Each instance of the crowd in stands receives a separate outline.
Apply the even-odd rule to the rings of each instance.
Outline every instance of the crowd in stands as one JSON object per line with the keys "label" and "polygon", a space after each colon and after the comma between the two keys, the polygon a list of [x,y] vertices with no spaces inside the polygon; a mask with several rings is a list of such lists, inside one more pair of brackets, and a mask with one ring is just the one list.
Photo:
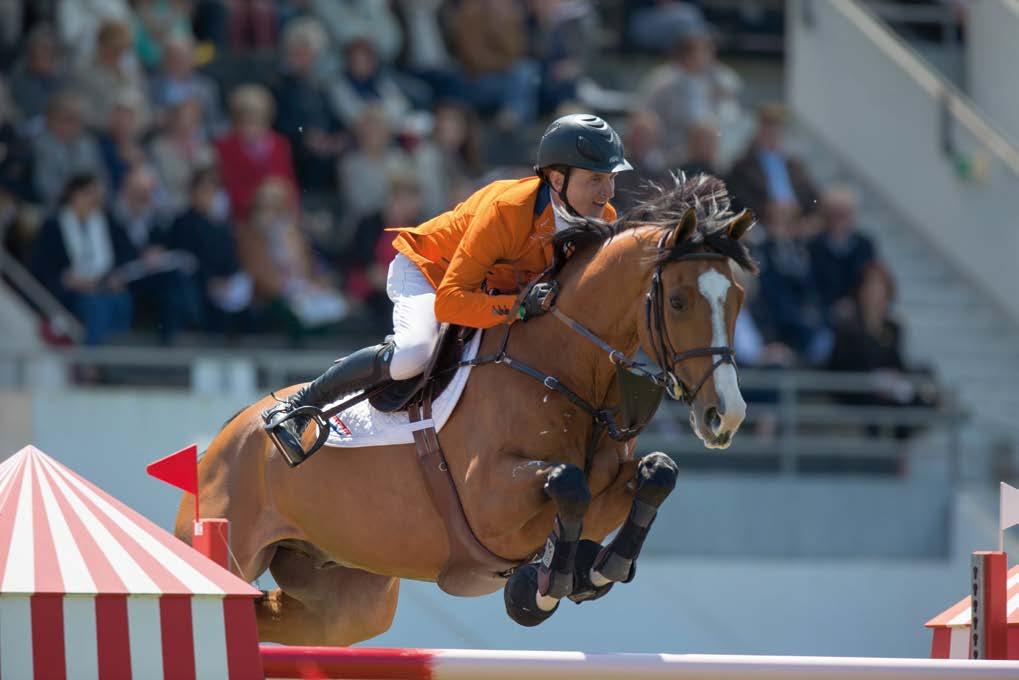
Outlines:
{"label": "crowd in stands", "polygon": [[[0,103],[0,214],[4,246],[83,322],[88,344],[101,344],[132,328],[171,344],[184,330],[226,335],[275,332],[297,339],[352,325],[385,334],[390,323],[384,273],[393,253],[385,227],[413,226],[451,207],[491,178],[526,175],[541,128],[556,114],[593,109],[618,125],[635,171],[618,177],[616,205],[633,206],[643,180],[666,182],[672,169],[723,176],[739,206],[753,209],[760,223],[751,233],[762,276],[745,281],[750,293],[736,332],[740,362],[749,365],[905,370],[891,308],[895,282],[871,240],[857,229],[855,196],[842,188],[821,188],[785,143],[786,111],[768,104],[749,114],[737,74],[718,59],[713,32],[696,2],[649,0],[628,1],[610,22],[589,0],[40,0],[0,12],[5,56]],[[623,60],[635,44],[654,67],[615,98],[592,79],[591,59],[608,51]]]}

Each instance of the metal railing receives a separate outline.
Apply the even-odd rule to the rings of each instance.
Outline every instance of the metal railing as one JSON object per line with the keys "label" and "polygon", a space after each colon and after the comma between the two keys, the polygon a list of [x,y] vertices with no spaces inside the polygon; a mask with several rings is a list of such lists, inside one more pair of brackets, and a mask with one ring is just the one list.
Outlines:
{"label": "metal railing", "polygon": [[[945,389],[936,407],[863,405],[845,404],[845,397],[874,394],[882,388],[878,374],[788,370],[741,369],[740,380],[744,394],[751,398],[746,423],[725,457],[707,450],[691,432],[686,407],[668,399],[639,441],[641,450],[660,449],[696,465],[737,468],[744,457],[756,459],[755,469],[792,475],[824,458],[882,460],[892,464],[904,453],[902,430],[939,433],[941,452],[949,461],[954,476],[960,447],[960,428],[967,416]],[[112,383],[138,388],[189,390],[199,394],[229,394],[253,399],[273,389],[314,378],[342,352],[181,348],[164,348],[107,346],[94,348],[77,347],[35,352],[0,351],[0,376],[9,376],[10,388],[61,389],[73,385],[76,366],[97,367]],[[929,378],[908,378],[918,388]],[[763,400],[753,401],[754,395],[765,395]]]}
{"label": "metal railing", "polygon": [[85,331],[82,325],[38,280],[34,275],[4,249],[0,247],[0,277],[7,278],[19,293],[32,305],[39,310],[40,315],[48,321],[54,330],[64,334],[73,341],[79,342],[84,339]]}
{"label": "metal railing", "polygon": [[[740,373],[741,387],[749,402],[746,421],[724,457],[705,448],[684,424],[688,417],[685,408],[675,402],[667,402],[641,438],[641,447],[656,446],[698,466],[739,468],[748,456],[760,459],[756,469],[792,474],[805,469],[825,470],[824,458],[834,470],[838,461],[862,464],[857,469],[896,469],[913,434],[924,433],[931,447],[925,452],[942,454],[948,465],[947,475],[953,479],[958,477],[958,460],[961,450],[961,429],[969,415],[955,400],[951,391],[940,389],[937,406],[881,405],[873,397],[882,391],[882,383],[879,374],[816,371],[743,369]],[[930,382],[927,377],[905,377],[918,391]],[[769,395],[765,401],[754,401],[754,395]],[[767,434],[762,434],[759,427],[768,423]]]}

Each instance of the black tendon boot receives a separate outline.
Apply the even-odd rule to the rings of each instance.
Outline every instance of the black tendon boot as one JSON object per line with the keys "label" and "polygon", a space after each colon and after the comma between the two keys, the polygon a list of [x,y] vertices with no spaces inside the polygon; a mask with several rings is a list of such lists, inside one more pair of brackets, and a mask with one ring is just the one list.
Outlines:
{"label": "black tendon boot", "polygon": [[[394,348],[391,343],[361,349],[337,361],[323,374],[294,394],[283,403],[263,412],[264,429],[290,466],[295,467],[312,455],[324,442],[325,434],[306,452],[302,445],[302,435],[309,422],[314,418],[318,409],[340,396],[361,390],[370,389],[390,380],[389,368]],[[329,429],[320,422],[319,427]]]}

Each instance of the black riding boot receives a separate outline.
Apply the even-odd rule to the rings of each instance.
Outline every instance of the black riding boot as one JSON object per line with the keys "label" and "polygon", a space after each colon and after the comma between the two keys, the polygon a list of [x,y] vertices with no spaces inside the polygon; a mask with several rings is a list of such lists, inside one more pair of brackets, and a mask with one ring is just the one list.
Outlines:
{"label": "black riding boot", "polygon": [[[276,406],[263,412],[264,428],[289,465],[295,467],[304,461],[324,443],[324,438],[307,452],[301,442],[303,432],[313,417],[314,410],[343,395],[372,388],[390,380],[389,367],[393,354],[393,345],[388,343],[361,349],[337,361],[323,374],[291,396],[284,404]],[[307,407],[304,413],[294,411]]]}

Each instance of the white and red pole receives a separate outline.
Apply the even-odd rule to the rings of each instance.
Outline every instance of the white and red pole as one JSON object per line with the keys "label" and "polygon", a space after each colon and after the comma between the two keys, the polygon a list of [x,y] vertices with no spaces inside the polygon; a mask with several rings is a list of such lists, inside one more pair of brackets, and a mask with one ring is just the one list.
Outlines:
{"label": "white and red pole", "polygon": [[971,563],[971,634],[970,659],[1008,659],[1007,604],[1007,555],[1002,551],[978,551],[973,553]]}

